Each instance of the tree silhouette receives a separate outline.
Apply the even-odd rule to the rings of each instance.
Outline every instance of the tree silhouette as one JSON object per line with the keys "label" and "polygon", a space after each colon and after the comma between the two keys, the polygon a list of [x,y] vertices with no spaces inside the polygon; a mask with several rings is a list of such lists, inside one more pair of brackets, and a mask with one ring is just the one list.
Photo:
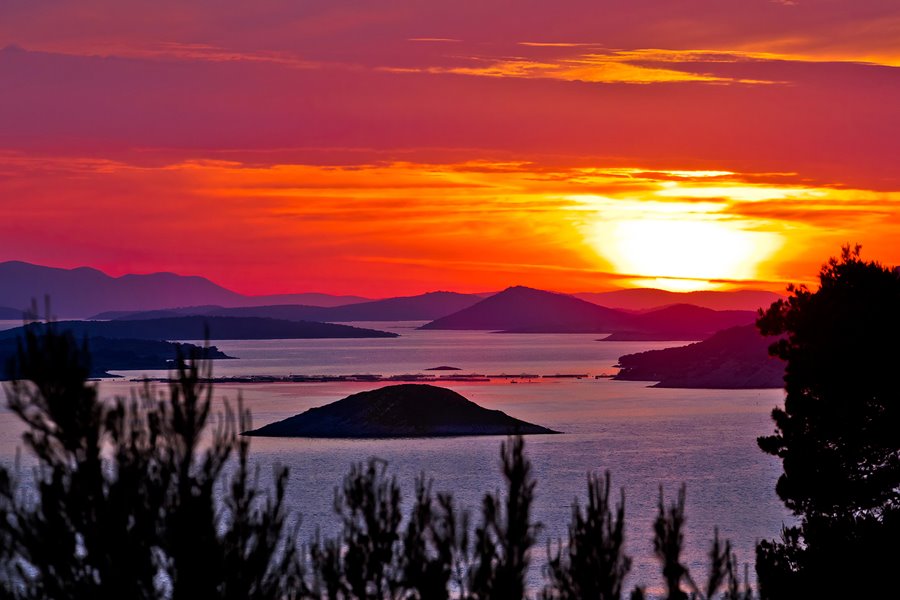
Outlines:
{"label": "tree silhouette", "polygon": [[560,542],[554,555],[548,541],[548,561],[547,572],[549,583],[543,593],[544,600],[577,600],[581,598],[594,598],[598,600],[612,600],[620,598],[624,579],[631,567],[631,558],[624,553],[624,489],[614,515],[609,500],[611,481],[610,473],[606,472],[603,477],[588,475],[588,500],[583,512],[576,498],[569,527],[567,550],[564,555]]}
{"label": "tree silhouette", "polygon": [[[239,431],[249,426],[249,415],[239,404],[236,413],[229,409],[214,430],[207,451],[199,447],[210,416],[211,388],[202,382],[209,376],[207,363],[192,357],[179,357],[168,394],[157,394],[148,386],[131,399],[99,400],[96,385],[88,382],[90,363],[87,347],[49,324],[43,331],[27,331],[8,370],[17,377],[6,386],[9,408],[26,423],[25,444],[38,462],[27,481],[27,474],[0,468],[0,538],[5,543],[0,570],[5,596],[21,598],[174,598],[289,598],[299,577],[292,533],[285,526],[284,496],[287,472],[276,467],[274,490],[262,491],[251,484],[255,478],[248,464],[248,441],[239,437]],[[222,488],[222,502],[216,500],[216,485]]]}
{"label": "tree silhouette", "polygon": [[[418,477],[410,508],[404,514],[401,488],[377,458],[354,466],[336,491],[334,508],[342,529],[334,539],[317,535],[307,548],[300,547],[284,505],[288,471],[276,466],[272,488],[261,487],[249,459],[249,439],[238,434],[250,428],[249,414],[240,404],[213,418],[209,362],[179,355],[169,386],[164,392],[145,385],[130,398],[99,399],[97,384],[89,382],[90,358],[87,345],[50,324],[28,330],[9,369],[12,379],[5,387],[10,408],[25,423],[24,445],[37,463],[32,471],[0,467],[0,597],[21,600],[109,599],[394,600],[517,600],[529,597],[527,578],[539,525],[531,517],[536,484],[521,436],[510,437],[500,448],[503,490],[484,495],[478,523],[470,533],[468,513],[457,508],[451,494],[433,494],[430,480]],[[609,501],[609,474],[588,477],[588,499],[583,512],[576,500],[569,529],[569,545],[549,556],[544,598],[619,598],[631,559],[624,554],[624,494],[614,513]],[[684,491],[667,512],[661,500],[655,532],[656,545],[672,598],[684,598],[678,584],[686,580],[701,598],[681,562]],[[725,584],[727,598],[737,599],[736,560],[715,536],[707,600]],[[630,597],[644,598],[641,587]]]}
{"label": "tree silhouette", "polygon": [[900,484],[900,385],[896,376],[900,358],[900,277],[895,271],[860,258],[860,247],[844,247],[840,258],[829,260],[819,274],[820,288],[814,292],[802,286],[789,288],[791,295],[762,312],[757,324],[765,335],[783,335],[769,351],[786,361],[784,409],[777,408],[771,413],[777,429],[773,435],[759,438],[760,449],[782,459],[783,470],[776,487],[780,499],[801,519],[799,527],[784,529],[781,542],[762,542],[757,551],[757,568],[763,595],[774,598],[821,593],[836,597],[842,594],[878,593],[891,583],[889,564],[896,564],[900,556],[896,542],[882,548],[877,545],[900,533],[897,527]]}

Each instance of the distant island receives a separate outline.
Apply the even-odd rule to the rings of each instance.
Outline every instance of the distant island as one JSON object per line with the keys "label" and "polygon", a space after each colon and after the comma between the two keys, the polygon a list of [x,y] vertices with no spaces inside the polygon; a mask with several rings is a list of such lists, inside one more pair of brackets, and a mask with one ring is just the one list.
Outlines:
{"label": "distant island", "polygon": [[258,317],[297,321],[338,322],[371,321],[415,321],[432,320],[468,307],[483,299],[478,295],[439,291],[413,296],[361,302],[343,306],[328,307],[291,304],[228,308],[220,306],[199,306],[160,310],[130,312],[112,311],[96,314],[93,319],[134,320],[193,315],[239,317]]}
{"label": "distant island", "polygon": [[[186,355],[196,350],[203,359],[233,359],[214,346],[203,348],[193,344],[141,339],[115,339],[100,337],[91,337],[87,339],[91,360],[89,377],[94,378],[116,377],[109,371],[140,370],[165,370],[171,367],[179,349]],[[13,375],[6,368],[7,363],[17,353],[18,339],[8,337],[0,340],[0,373],[0,379],[5,379]]]}
{"label": "distant island", "polygon": [[731,328],[717,333],[703,341],[685,346],[625,355],[619,358],[620,371],[613,379],[620,380],[659,382],[654,387],[712,389],[755,389],[783,387],[784,362],[768,355],[768,347],[776,340],[761,335],[754,325]]}
{"label": "distant island", "polygon": [[592,331],[597,332],[612,332],[626,326],[632,316],[624,312],[606,308],[568,295],[520,286],[514,286],[487,298],[467,308],[424,325],[421,329],[446,330],[486,330],[514,332],[552,332],[559,333]]}
{"label": "distant island", "polygon": [[[249,317],[217,317],[185,316],[129,321],[60,321],[55,324],[60,329],[68,330],[77,336],[155,340],[220,340],[355,338],[393,338],[399,335],[394,333],[336,324]],[[40,328],[46,326],[41,323],[33,323],[28,325],[0,332],[0,339],[15,338],[26,328]]]}
{"label": "distant island", "polygon": [[526,434],[554,434],[559,432],[514,418],[498,410],[485,409],[448,388],[422,384],[404,384],[389,386],[355,394],[321,407],[312,408],[301,414],[243,433],[247,435],[279,437],[351,438],[431,437]]}
{"label": "distant island", "polygon": [[636,313],[599,306],[573,296],[520,286],[510,288],[457,312],[424,325],[421,329],[438,330],[485,330],[506,333],[610,333],[617,336],[609,340],[669,341],[674,340],[700,340],[724,328],[753,323],[757,314],[751,311],[719,311],[692,305],[678,304],[642,313]]}
{"label": "distant island", "polygon": [[458,371],[462,370],[461,368],[450,366],[443,365],[443,366],[434,367],[425,369],[427,371]]}
{"label": "distant island", "polygon": [[600,305],[612,308],[640,311],[654,310],[663,307],[676,304],[689,304],[716,310],[746,310],[755,311],[759,308],[763,308],[782,298],[780,294],[768,291],[745,289],[722,291],[706,291],[678,292],[649,288],[629,288],[605,292],[583,293],[573,294],[579,298]]}

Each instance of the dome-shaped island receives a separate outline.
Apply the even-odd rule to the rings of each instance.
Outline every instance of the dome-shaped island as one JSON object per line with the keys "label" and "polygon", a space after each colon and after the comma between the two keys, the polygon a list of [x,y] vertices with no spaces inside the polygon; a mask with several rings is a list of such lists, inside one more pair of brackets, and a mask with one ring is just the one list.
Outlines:
{"label": "dome-shaped island", "polygon": [[248,432],[243,435],[279,437],[365,438],[470,436],[475,435],[554,434],[559,432],[514,418],[500,411],[483,408],[450,389],[424,384],[405,384],[389,386],[355,394],[327,405],[310,409],[302,413]]}

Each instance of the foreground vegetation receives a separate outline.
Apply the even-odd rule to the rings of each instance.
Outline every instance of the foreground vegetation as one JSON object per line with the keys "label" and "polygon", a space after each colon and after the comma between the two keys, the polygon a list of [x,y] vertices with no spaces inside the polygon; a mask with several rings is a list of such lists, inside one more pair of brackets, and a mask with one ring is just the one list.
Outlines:
{"label": "foreground vegetation", "polygon": [[[486,494],[475,520],[447,494],[434,494],[427,479],[417,479],[411,504],[403,511],[400,488],[379,460],[353,466],[339,489],[334,506],[343,528],[338,537],[300,544],[284,504],[288,470],[276,467],[273,489],[261,489],[249,461],[249,439],[238,434],[249,427],[249,415],[239,404],[212,423],[208,363],[194,359],[179,361],[167,393],[157,394],[149,387],[131,399],[99,400],[96,385],[87,381],[89,354],[70,334],[51,327],[27,335],[14,365],[21,376],[6,388],[10,408],[28,425],[23,442],[38,461],[31,485],[15,471],[0,470],[0,574],[4,598],[123,598],[222,599],[339,598],[507,599],[534,596],[548,599],[619,598],[631,563],[624,546],[624,497],[611,504],[609,474],[589,477],[586,503],[574,506],[567,542],[548,550],[544,588],[529,594],[525,582],[538,534],[531,512],[535,484],[521,437],[511,438],[500,448],[505,494]],[[681,560],[684,489],[675,503],[665,506],[661,496],[655,528],[655,546],[669,598],[687,598],[684,588],[700,597],[749,597],[728,544],[714,538],[708,582],[697,586]],[[643,598],[640,588],[631,591],[631,598]],[[204,450],[204,435],[212,441]]]}
{"label": "foreground vegetation", "polygon": [[[28,599],[278,599],[301,598],[358,599],[596,599],[644,598],[643,588],[623,589],[632,562],[624,547],[624,497],[611,498],[609,473],[589,476],[586,499],[573,507],[566,542],[548,544],[543,583],[528,589],[526,578],[540,533],[530,513],[536,484],[521,438],[511,438],[500,448],[504,493],[486,493],[478,511],[463,510],[450,494],[434,494],[429,480],[420,477],[404,513],[399,485],[379,460],[353,466],[336,493],[335,510],[342,526],[338,537],[299,540],[285,505],[288,470],[276,466],[272,488],[262,488],[249,461],[249,439],[238,434],[249,427],[249,415],[240,403],[212,419],[208,364],[195,356],[179,360],[166,393],[147,387],[131,398],[99,401],[96,384],[89,383],[90,352],[70,334],[50,326],[27,331],[9,371],[18,377],[5,388],[10,409],[27,425],[23,442],[38,464],[32,473],[0,467],[0,597]],[[900,523],[900,396],[891,368],[900,363],[900,276],[849,249],[824,267],[818,292],[799,288],[760,317],[761,330],[784,338],[773,350],[787,361],[785,408],[774,411],[775,434],[760,439],[760,448],[783,459],[784,471],[776,492],[800,518],[799,526],[784,530],[781,541],[764,541],[758,545],[756,566],[761,598],[836,598],[881,597],[894,588],[891,567],[898,564]],[[729,544],[714,534],[706,577],[696,579],[682,562],[685,490],[667,506],[661,493],[653,534],[666,599],[754,598]],[[843,366],[848,348],[865,364],[852,376]]]}

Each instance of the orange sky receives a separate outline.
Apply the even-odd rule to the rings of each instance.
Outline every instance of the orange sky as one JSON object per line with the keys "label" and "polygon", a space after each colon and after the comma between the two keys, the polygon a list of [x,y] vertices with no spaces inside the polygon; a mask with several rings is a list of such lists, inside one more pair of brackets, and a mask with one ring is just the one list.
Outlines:
{"label": "orange sky", "polygon": [[88,265],[116,274],[165,270],[205,276],[245,294],[314,291],[381,296],[441,289],[484,292],[516,283],[573,292],[639,284],[681,289],[737,286],[781,289],[788,281],[810,281],[821,262],[846,242],[862,242],[865,256],[900,264],[900,9],[894,0],[821,1],[701,0],[521,2],[512,14],[508,3],[486,0],[474,8],[448,2],[223,1],[194,3],[93,0],[64,4],[9,0],[0,9],[0,252],[0,258],[69,267]]}

